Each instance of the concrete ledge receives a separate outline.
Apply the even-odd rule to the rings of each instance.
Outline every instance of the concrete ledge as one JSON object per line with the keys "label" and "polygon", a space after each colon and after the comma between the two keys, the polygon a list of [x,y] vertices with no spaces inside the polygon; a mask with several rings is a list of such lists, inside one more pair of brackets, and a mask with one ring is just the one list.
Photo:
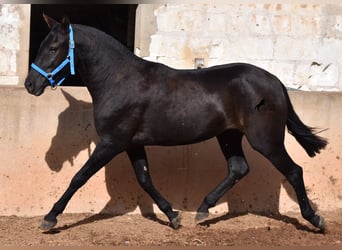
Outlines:
{"label": "concrete ledge", "polygon": [[[66,188],[73,175],[78,171],[94,148],[97,139],[93,123],[91,99],[86,89],[77,87],[62,87],[66,95],[59,89],[53,92],[49,89],[40,97],[30,96],[23,87],[0,87],[0,184],[0,215],[34,216],[47,213]],[[286,135],[286,146],[291,156],[304,170],[304,176],[309,196],[316,207],[322,211],[331,211],[342,208],[342,173],[341,169],[342,135],[341,131],[342,121],[342,93],[310,92],[295,92],[289,93],[298,114],[307,125],[330,129],[320,134],[329,139],[330,144],[321,154],[314,158],[309,158],[295,140],[290,136]],[[195,211],[205,196],[226,175],[226,166],[215,139],[196,144],[176,147],[147,147],[152,177],[157,188],[178,210]],[[65,211],[70,213],[107,211],[114,214],[131,212],[133,213],[158,211],[152,201],[137,184],[133,171],[125,154],[121,154],[89,181],[71,200]],[[295,201],[293,190],[289,187],[284,177],[261,156],[250,148],[245,139],[244,146],[251,169],[250,174],[222,198],[219,203],[211,212],[218,213],[229,211],[242,212],[277,212],[300,211]]]}

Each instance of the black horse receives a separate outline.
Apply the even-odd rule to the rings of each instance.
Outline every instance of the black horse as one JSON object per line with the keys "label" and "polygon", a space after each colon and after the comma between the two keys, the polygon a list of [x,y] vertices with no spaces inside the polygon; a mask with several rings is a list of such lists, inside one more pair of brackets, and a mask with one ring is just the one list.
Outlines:
{"label": "black horse", "polygon": [[59,23],[44,14],[46,21],[51,30],[42,43],[37,56],[25,82],[28,92],[37,96],[41,95],[47,86],[55,87],[70,73],[78,72],[91,95],[93,103],[95,127],[100,139],[94,151],[87,162],[73,178],[67,190],[44,218],[40,228],[50,231],[56,224],[58,215],[62,213],[71,197],[92,176],[119,153],[126,151],[132,163],[139,183],[169,219],[172,227],[176,228],[180,226],[179,212],[173,210],[171,204],[153,187],[144,145],[161,145],[166,146],[190,144],[216,136],[228,166],[228,174],[218,186],[205,197],[197,212],[196,219],[203,220],[209,215],[208,209],[214,206],[221,196],[248,173],[249,169],[240,143],[244,134],[250,145],[264,156],[284,175],[295,190],[301,211],[303,217],[316,227],[324,228],[324,219],[315,213],[309,203],[303,179],[303,170],[290,158],[284,146],[285,125],[311,158],[327,145],[327,141],[314,133],[314,129],[303,124],[295,112],[291,103],[286,89],[277,77],[264,70],[249,64],[239,63],[229,64],[196,70],[177,70],[158,63],[146,61],[134,55],[121,44],[108,35],[96,29],[82,25],[70,24],[66,17]]}

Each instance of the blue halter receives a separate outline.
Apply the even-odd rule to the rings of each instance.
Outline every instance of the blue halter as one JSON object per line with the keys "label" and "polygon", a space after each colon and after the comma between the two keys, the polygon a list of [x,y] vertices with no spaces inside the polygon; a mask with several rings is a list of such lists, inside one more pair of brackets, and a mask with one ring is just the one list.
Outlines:
{"label": "blue halter", "polygon": [[51,73],[47,73],[47,72],[43,70],[35,64],[33,62],[31,65],[32,68],[38,72],[43,76],[49,81],[52,88],[56,88],[56,86],[60,86],[65,79],[67,77],[64,77],[59,81],[55,84],[54,76],[59,72],[69,63],[70,65],[70,71],[71,75],[75,75],[74,60],[74,52],[75,44],[73,36],[73,30],[70,24],[69,27],[69,49],[67,57],[64,61],[60,63],[60,65],[55,68]]}

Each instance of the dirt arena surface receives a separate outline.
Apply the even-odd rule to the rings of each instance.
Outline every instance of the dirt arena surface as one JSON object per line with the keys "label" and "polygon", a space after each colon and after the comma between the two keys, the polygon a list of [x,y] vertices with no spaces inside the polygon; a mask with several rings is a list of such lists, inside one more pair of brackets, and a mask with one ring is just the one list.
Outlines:
{"label": "dirt arena surface", "polygon": [[7,246],[331,246],[342,247],[342,211],[331,213],[322,213],[325,217],[327,228],[325,233],[319,232],[302,219],[299,214],[277,215],[264,216],[252,214],[211,216],[207,221],[195,225],[193,213],[182,212],[182,228],[175,230],[169,227],[165,216],[161,214],[147,217],[138,214],[117,216],[98,214],[64,214],[59,217],[59,221],[55,229],[49,233],[43,232],[37,228],[43,216],[34,217],[0,216],[0,246]]}

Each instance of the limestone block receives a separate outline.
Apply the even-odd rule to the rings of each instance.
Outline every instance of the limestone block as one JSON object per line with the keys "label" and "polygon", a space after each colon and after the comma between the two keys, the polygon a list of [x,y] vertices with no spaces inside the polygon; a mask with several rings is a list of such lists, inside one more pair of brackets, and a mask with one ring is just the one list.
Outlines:
{"label": "limestone block", "polygon": [[336,4],[332,5],[326,5],[324,10],[325,14],[324,32],[324,36],[328,38],[335,38],[342,39],[342,4]]}
{"label": "limestone block", "polygon": [[195,36],[190,36],[188,39],[187,46],[192,53],[200,55],[200,54],[207,55],[211,46],[211,38],[206,36],[197,36],[193,35]]}
{"label": "limestone block", "polygon": [[165,11],[165,9],[159,9],[158,14],[156,20],[157,26],[157,30],[160,31],[174,31],[178,29],[177,27],[178,25],[178,12],[174,10],[175,11]]}
{"label": "limestone block", "polygon": [[226,33],[226,26],[227,20],[226,22],[227,14],[225,13],[209,13],[207,19],[207,30],[202,30],[205,32],[206,32],[210,33],[214,35],[217,33],[222,33],[220,34]]}
{"label": "limestone block", "polygon": [[300,63],[299,62],[297,66],[296,64],[295,73],[295,78],[294,80],[296,84],[300,86],[308,83],[308,81],[311,75],[310,68],[312,66],[310,66],[312,62],[310,61],[304,61]]}
{"label": "limestone block", "polygon": [[0,85],[17,85],[19,82],[19,77],[17,76],[0,76]]}
{"label": "limestone block", "polygon": [[271,23],[269,16],[264,14],[254,14],[249,17],[249,29],[252,35],[261,36],[270,35],[272,34],[272,30]]}
{"label": "limestone block", "polygon": [[338,15],[334,16],[330,16],[326,17],[325,24],[325,36],[329,38],[337,38],[341,39],[342,37],[342,15]]}
{"label": "limestone block", "polygon": [[[215,3],[215,1],[214,0],[214,4],[205,4],[204,7],[206,10],[208,14],[226,14],[233,11],[237,9],[238,5],[234,4],[224,3]],[[197,5],[199,5],[198,3]]]}
{"label": "limestone block", "polygon": [[257,38],[259,37],[241,36],[233,37],[226,41],[224,41],[224,45],[225,49],[223,56],[237,58],[241,58],[249,60],[250,59],[262,60],[269,59],[273,59],[273,54],[274,46],[272,38],[267,37],[263,37]]}
{"label": "limestone block", "polygon": [[8,71],[9,59],[5,50],[3,49],[1,50],[0,51],[0,75],[3,75],[7,73]]}
{"label": "limestone block", "polygon": [[291,30],[292,22],[291,24],[291,19],[290,15],[286,14],[281,15],[277,14],[273,15],[272,15],[270,19],[272,28],[275,35],[286,35],[290,34]]}
{"label": "limestone block", "polygon": [[295,38],[288,36],[278,36],[275,45],[275,59],[288,60],[309,60],[313,58],[317,58],[317,53],[319,46],[319,39],[310,37],[306,38]]}
{"label": "limestone block", "polygon": [[15,74],[17,71],[17,62],[16,51],[14,50],[10,50],[2,49],[4,50],[0,50],[0,75],[8,75]]}
{"label": "limestone block", "polygon": [[157,14],[157,29],[160,31],[183,31],[196,32],[203,31],[203,27],[205,19],[205,14],[203,11],[191,9],[184,9],[180,7],[178,8],[174,7],[174,8],[165,8],[158,9]]}
{"label": "limestone block", "polygon": [[297,83],[306,84],[312,87],[326,87],[330,88],[333,87],[338,86],[339,80],[339,74],[340,69],[339,65],[335,63],[325,62],[318,62],[314,61],[310,62],[298,64],[296,68],[295,80]]}
{"label": "limestone block", "polygon": [[272,73],[278,77],[282,83],[286,85],[289,85],[293,84],[294,80],[295,66],[293,62],[281,61],[272,61],[272,66],[271,73]]}
{"label": "limestone block", "polygon": [[226,41],[227,37],[220,37],[222,36],[211,39],[211,43],[209,49],[209,58],[218,58],[222,57],[222,56],[224,52],[225,48],[224,43],[225,45],[225,39]]}
{"label": "limestone block", "polygon": [[291,22],[292,26],[291,27],[290,34],[294,37],[318,37],[321,35],[322,23],[322,17],[320,16],[309,16],[295,15],[291,15]]}
{"label": "limestone block", "polygon": [[323,63],[319,64],[312,64],[310,68],[311,73],[311,77],[309,78],[308,83],[309,85],[325,87],[333,87],[337,85],[338,84],[339,74],[339,69],[337,65],[332,63]]}
{"label": "limestone block", "polygon": [[18,50],[20,45],[19,27],[20,21],[18,12],[17,7],[17,5],[9,4],[4,4],[6,5],[2,5],[1,9],[0,18],[0,47],[4,49],[7,49]]}
{"label": "limestone block", "polygon": [[173,58],[183,58],[184,56],[184,50],[186,49],[186,45],[187,39],[186,34],[181,32],[177,32],[173,33],[158,33],[154,35],[151,36],[150,55],[153,56],[169,56]]}
{"label": "limestone block", "polygon": [[228,12],[228,14],[226,16],[226,22],[225,26],[226,32],[228,35],[232,35],[240,33],[245,34],[249,32],[249,22],[248,17],[249,19],[249,15],[247,12],[241,11],[236,11],[232,12]]}
{"label": "limestone block", "polygon": [[318,58],[322,58],[329,61],[341,60],[342,50],[342,43],[341,39],[331,38],[324,38],[322,42],[320,44],[318,48]]}
{"label": "limestone block", "polygon": [[308,15],[312,16],[313,15],[319,15],[322,13],[322,9],[324,5],[312,3],[298,4],[290,3],[280,4],[282,3],[278,3],[274,4],[271,4],[267,10],[273,13],[282,15],[285,14],[294,14],[303,16]]}

